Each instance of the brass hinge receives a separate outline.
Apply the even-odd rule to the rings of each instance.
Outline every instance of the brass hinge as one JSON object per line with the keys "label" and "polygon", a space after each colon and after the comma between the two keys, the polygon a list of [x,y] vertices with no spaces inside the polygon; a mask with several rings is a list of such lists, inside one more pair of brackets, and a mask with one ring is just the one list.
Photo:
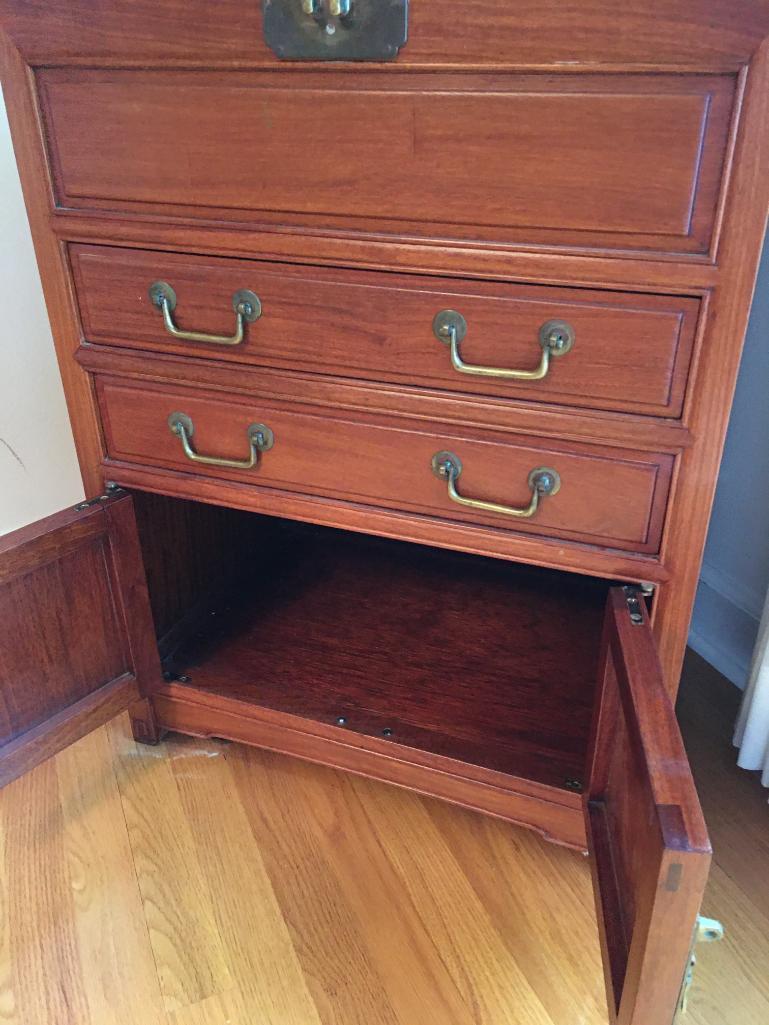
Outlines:
{"label": "brass hinge", "polygon": [[686,969],[681,988],[676,1015],[686,1012],[696,964],[696,955],[695,950],[698,942],[714,942],[723,939],[724,933],[723,925],[719,921],[698,915],[695,926]]}

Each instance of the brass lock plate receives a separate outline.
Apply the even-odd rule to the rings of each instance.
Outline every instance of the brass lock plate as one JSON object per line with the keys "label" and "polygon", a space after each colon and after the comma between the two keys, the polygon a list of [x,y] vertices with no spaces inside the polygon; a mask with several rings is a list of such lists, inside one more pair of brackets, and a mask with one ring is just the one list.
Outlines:
{"label": "brass lock plate", "polygon": [[263,0],[263,30],[266,43],[280,59],[292,60],[371,61],[388,61],[394,59],[407,38],[408,0]]}

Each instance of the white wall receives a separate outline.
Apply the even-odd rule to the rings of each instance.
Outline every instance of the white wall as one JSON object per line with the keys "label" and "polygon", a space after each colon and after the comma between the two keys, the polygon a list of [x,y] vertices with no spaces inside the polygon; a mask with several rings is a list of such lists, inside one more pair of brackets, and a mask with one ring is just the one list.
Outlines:
{"label": "white wall", "polygon": [[83,498],[82,485],[28,225],[4,105],[0,93],[0,535],[73,504]]}
{"label": "white wall", "polygon": [[749,663],[769,582],[769,240],[764,249],[714,506],[690,635],[690,643],[698,652],[738,686],[745,687]]}

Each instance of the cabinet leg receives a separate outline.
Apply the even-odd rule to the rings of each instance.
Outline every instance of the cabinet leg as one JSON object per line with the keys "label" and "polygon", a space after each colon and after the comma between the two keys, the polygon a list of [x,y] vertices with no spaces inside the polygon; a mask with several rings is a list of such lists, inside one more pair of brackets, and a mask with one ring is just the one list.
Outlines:
{"label": "cabinet leg", "polygon": [[151,700],[144,698],[131,705],[128,711],[130,719],[133,737],[136,742],[152,745],[158,744],[163,738],[166,732],[159,727]]}

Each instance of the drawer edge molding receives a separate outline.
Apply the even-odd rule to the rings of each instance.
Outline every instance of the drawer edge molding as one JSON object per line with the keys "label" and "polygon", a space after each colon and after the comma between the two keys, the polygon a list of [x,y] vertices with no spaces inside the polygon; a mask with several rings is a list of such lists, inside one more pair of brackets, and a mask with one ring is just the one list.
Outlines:
{"label": "drawer edge molding", "polygon": [[677,420],[594,411],[545,404],[458,395],[433,389],[421,389],[269,368],[217,364],[194,357],[138,353],[134,350],[85,343],[75,352],[79,364],[91,374],[216,391],[252,399],[296,405],[297,390],[301,388],[302,406],[341,409],[354,413],[390,415],[394,413],[406,419],[434,421],[493,430],[513,434],[537,434],[550,438],[565,438],[615,447],[676,454],[688,448],[692,441],[690,431]]}
{"label": "drawer edge molding", "polygon": [[443,520],[438,518],[312,495],[307,495],[233,481],[199,477],[189,473],[106,458],[102,462],[103,479],[123,487],[139,489],[161,494],[363,533],[556,569],[621,580],[662,583],[671,578],[668,569],[658,556],[627,552],[572,542],[561,542],[485,526]]}

